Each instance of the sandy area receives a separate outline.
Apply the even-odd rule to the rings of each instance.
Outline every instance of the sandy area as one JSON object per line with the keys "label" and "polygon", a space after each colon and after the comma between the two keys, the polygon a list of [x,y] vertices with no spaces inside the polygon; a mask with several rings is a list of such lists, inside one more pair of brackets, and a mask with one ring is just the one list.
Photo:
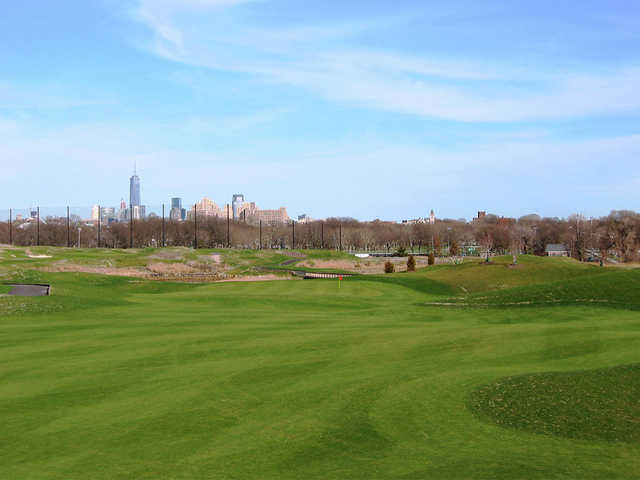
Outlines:
{"label": "sandy area", "polygon": [[[384,273],[384,263],[388,260],[394,264],[396,272],[407,271],[407,261],[408,257],[368,257],[363,259],[355,258],[352,260],[308,260],[297,264],[306,268],[327,269],[333,269],[350,271],[367,274],[379,274]],[[420,268],[428,265],[428,261],[427,257],[415,257],[416,261],[416,267]]]}
{"label": "sandy area", "polygon": [[94,265],[80,265],[62,261],[41,268],[38,270],[50,272],[64,272],[85,273],[153,279],[158,280],[208,282],[212,283],[225,282],[249,282],[283,280],[288,280],[294,277],[272,274],[256,275],[225,278],[226,274],[215,270],[210,271],[201,269],[207,265],[196,264],[196,267],[181,263],[165,263],[159,262],[150,264],[146,267],[117,267]]}
{"label": "sandy area", "polygon": [[100,266],[82,265],[67,263],[56,263],[56,264],[40,268],[39,270],[49,272],[64,272],[87,273],[92,273],[105,275],[109,275],[133,277],[138,277],[142,278],[148,275],[150,272],[144,268],[136,267],[131,267],[121,268]]}
{"label": "sandy area", "polygon": [[30,249],[25,249],[25,253],[27,257],[37,259],[48,258],[52,258],[52,256],[48,255],[36,255],[32,253]]}
{"label": "sandy area", "polygon": [[201,270],[198,269],[186,264],[182,263],[161,263],[160,262],[156,263],[148,264],[147,269],[153,273],[160,274],[164,274],[173,275],[180,274],[201,273]]}

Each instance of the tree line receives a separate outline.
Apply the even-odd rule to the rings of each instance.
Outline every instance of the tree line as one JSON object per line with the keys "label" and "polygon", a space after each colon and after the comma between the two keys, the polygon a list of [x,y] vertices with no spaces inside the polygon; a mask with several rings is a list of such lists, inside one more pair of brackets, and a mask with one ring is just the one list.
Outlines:
{"label": "tree line", "polygon": [[333,218],[305,223],[258,225],[215,217],[203,217],[193,221],[176,221],[152,217],[127,223],[101,224],[84,221],[76,217],[46,217],[39,223],[33,219],[26,221],[0,222],[0,243],[22,246],[44,245],[53,246],[122,248],[137,247],[182,246],[204,248],[222,247],[283,249],[288,248],[325,248],[338,250],[413,253],[444,255],[525,254],[543,255],[548,244],[563,244],[573,258],[585,260],[602,255],[625,261],[637,260],[640,247],[640,213],[620,210],[611,212],[608,216],[588,219],[580,215],[574,215],[567,218],[543,218],[537,215],[529,215],[518,218],[507,218],[489,214],[470,222],[452,219],[439,219],[433,224],[426,223],[404,224],[380,220],[360,221],[350,218]]}

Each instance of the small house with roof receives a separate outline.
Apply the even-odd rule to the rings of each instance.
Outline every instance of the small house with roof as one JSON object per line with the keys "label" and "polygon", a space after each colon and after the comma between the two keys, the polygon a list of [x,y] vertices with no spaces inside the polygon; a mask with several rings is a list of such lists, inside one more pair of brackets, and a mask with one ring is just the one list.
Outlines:
{"label": "small house with roof", "polygon": [[565,245],[563,244],[547,244],[545,251],[546,256],[563,256],[568,257],[569,253]]}

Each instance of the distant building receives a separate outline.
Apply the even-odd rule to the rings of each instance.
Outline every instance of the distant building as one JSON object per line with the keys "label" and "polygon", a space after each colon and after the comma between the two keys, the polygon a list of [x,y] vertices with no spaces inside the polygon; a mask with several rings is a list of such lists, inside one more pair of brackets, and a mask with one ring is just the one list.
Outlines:
{"label": "distant building", "polygon": [[240,218],[240,213],[244,204],[245,204],[245,199],[243,194],[234,194],[232,198],[232,205],[233,219],[236,220]]}
{"label": "distant building", "polygon": [[146,215],[145,214],[146,209],[145,206],[141,204],[140,179],[137,175],[136,169],[134,165],[134,173],[132,177],[130,177],[130,204],[129,206],[131,210],[130,215],[134,220],[144,219]]}
{"label": "distant building", "polygon": [[426,223],[431,224],[435,224],[435,220],[436,220],[434,211],[433,208],[430,212],[430,216],[426,218],[420,217],[412,219],[404,219],[400,222],[403,224],[408,225],[422,224]]}
{"label": "distant building", "polygon": [[140,179],[137,175],[134,168],[134,174],[130,178],[130,206],[140,206],[141,204],[140,183]]}
{"label": "distant building", "polygon": [[100,209],[99,205],[93,205],[91,211],[91,220],[93,221],[97,221],[100,215]]}
{"label": "distant building", "polygon": [[113,222],[117,220],[116,211],[117,210],[113,207],[103,207],[100,212],[101,216],[101,222],[105,224],[108,224]]}
{"label": "distant building", "polygon": [[250,217],[254,223],[262,221],[261,222],[269,224],[282,223],[287,223],[290,219],[288,215],[285,207],[281,207],[276,210],[260,210],[258,209],[253,212]]}
{"label": "distant building", "polygon": [[195,204],[190,210],[188,216],[189,218],[193,218],[194,212],[196,213],[198,217],[202,217],[202,216],[226,218],[226,211],[229,206],[228,204],[222,207],[217,205],[216,203],[207,197],[203,197],[200,201]]}
{"label": "distant building", "polygon": [[298,222],[301,223],[309,223],[313,221],[313,220],[310,216],[306,214],[303,214],[298,216]]}
{"label": "distant building", "polygon": [[142,205],[135,205],[131,207],[132,209],[132,216],[134,220],[138,220],[143,219],[146,217],[146,207]]}
{"label": "distant building", "polygon": [[[254,202],[239,202],[240,198],[235,198],[236,204],[235,219],[255,224],[260,222],[272,224],[273,223],[285,223],[290,220],[285,207],[275,210],[262,210],[258,208]],[[206,216],[226,218],[228,210],[231,217],[234,205],[228,204],[219,206],[213,201],[207,197],[203,197],[197,204],[188,211],[187,218],[192,219],[194,214],[194,210],[197,209],[197,215],[199,219],[202,216]]]}
{"label": "distant building", "polygon": [[561,256],[568,257],[569,253],[565,245],[563,244],[547,244],[545,251],[546,256]]}
{"label": "distant building", "polygon": [[186,212],[182,205],[182,199],[179,197],[172,197],[171,200],[171,208],[169,216],[170,219],[176,221],[181,221],[185,220]]}
{"label": "distant building", "polygon": [[421,217],[414,219],[402,220],[401,223],[406,225],[410,225],[421,224],[427,223],[427,219]]}
{"label": "distant building", "polygon": [[482,218],[486,216],[486,211],[478,211],[477,217],[478,219]]}

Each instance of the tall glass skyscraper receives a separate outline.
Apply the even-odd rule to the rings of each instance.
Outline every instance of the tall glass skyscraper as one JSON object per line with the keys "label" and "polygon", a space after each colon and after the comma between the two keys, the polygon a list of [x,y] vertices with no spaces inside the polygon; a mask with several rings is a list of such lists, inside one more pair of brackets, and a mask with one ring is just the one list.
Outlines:
{"label": "tall glass skyscraper", "polygon": [[140,179],[137,175],[135,168],[134,173],[130,180],[130,206],[141,206],[140,183]]}

